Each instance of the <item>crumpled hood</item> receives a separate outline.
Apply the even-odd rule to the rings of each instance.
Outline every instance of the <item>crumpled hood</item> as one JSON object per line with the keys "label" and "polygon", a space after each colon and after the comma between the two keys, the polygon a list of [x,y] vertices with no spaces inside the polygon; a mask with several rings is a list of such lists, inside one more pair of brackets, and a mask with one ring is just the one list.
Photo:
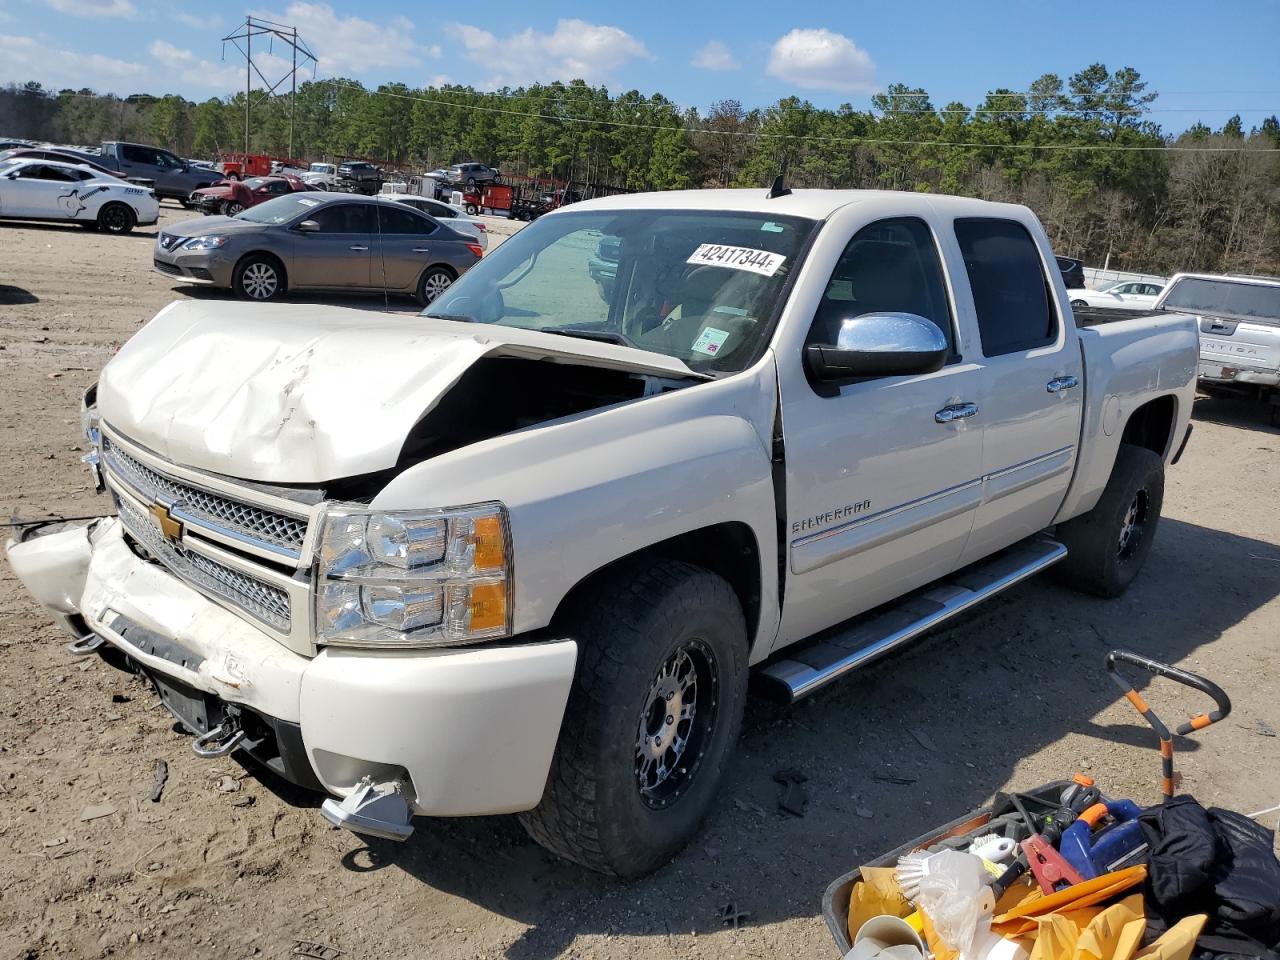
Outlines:
{"label": "crumpled hood", "polygon": [[127,342],[103,370],[97,395],[99,412],[106,425],[173,462],[234,477],[264,482],[312,484],[394,467],[408,433],[475,361],[485,356],[507,356],[626,370],[669,377],[696,376],[681,361],[647,351],[525,330],[306,304],[273,305],[218,302],[180,301],[169,305]]}

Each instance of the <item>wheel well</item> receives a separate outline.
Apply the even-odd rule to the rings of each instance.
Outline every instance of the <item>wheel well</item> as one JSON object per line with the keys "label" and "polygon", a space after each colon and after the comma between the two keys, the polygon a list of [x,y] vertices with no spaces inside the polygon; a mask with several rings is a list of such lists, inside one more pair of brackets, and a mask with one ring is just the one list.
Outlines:
{"label": "wheel well", "polygon": [[102,205],[99,211],[99,213],[113,207],[120,207],[126,209],[136,220],[136,214],[132,207],[127,203],[123,201],[113,199]]}
{"label": "wheel well", "polygon": [[748,638],[754,640],[759,624],[761,597],[761,571],[758,544],[750,527],[741,522],[729,522],[694,530],[643,548],[623,557],[590,574],[573,587],[560,603],[552,620],[553,626],[584,599],[597,595],[595,587],[611,575],[620,564],[644,557],[678,559],[710,570],[723,578],[731,585],[743,609]]}
{"label": "wheel well", "polygon": [[1149,401],[1138,408],[1131,414],[1122,435],[1121,442],[1143,447],[1163,457],[1170,447],[1176,412],[1176,398],[1172,395],[1165,395]]}
{"label": "wheel well", "polygon": [[459,275],[456,270],[446,263],[432,264],[425,268],[419,279],[419,284],[421,284],[423,278],[431,271],[437,269],[441,269],[450,275],[453,280],[457,280]]}
{"label": "wheel well", "polygon": [[259,258],[269,260],[275,264],[281,275],[282,281],[282,293],[288,290],[288,279],[287,268],[279,256],[268,251],[250,251],[239,258],[233,271],[233,278],[245,262],[253,258]]}

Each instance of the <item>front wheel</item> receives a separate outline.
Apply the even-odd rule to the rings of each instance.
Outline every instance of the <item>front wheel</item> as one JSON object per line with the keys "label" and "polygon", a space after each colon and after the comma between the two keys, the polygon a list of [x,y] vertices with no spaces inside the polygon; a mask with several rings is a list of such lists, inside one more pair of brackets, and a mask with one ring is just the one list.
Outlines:
{"label": "front wheel", "polygon": [[714,572],[681,561],[650,558],[625,564],[579,603],[567,626],[580,648],[578,666],[543,798],[537,808],[520,816],[532,839],[560,856],[605,874],[633,877],[649,873],[670,860],[696,832],[713,803],[740,729],[747,687],[747,630],[741,606],[731,586]]}
{"label": "front wheel", "polygon": [[1122,442],[1110,477],[1099,501],[1090,512],[1058,526],[1058,538],[1068,549],[1067,557],[1054,568],[1058,577],[1077,589],[1103,597],[1117,597],[1126,590],[1142,566],[1151,548],[1161,512],[1164,488],[1164,467],[1162,457],[1146,448]]}
{"label": "front wheel", "polygon": [[237,201],[225,201],[222,206],[222,215],[232,218],[244,210],[244,205]]}
{"label": "front wheel", "polygon": [[100,210],[97,219],[97,225],[100,230],[113,234],[125,234],[131,232],[137,222],[133,210],[123,203],[109,203]]}
{"label": "front wheel", "polygon": [[420,304],[425,307],[433,302],[452,284],[455,278],[447,268],[436,266],[425,271],[420,280],[417,294],[417,298]]}
{"label": "front wheel", "polygon": [[235,294],[243,299],[263,302],[278,299],[284,292],[285,282],[282,270],[277,262],[267,257],[259,256],[250,256],[241,261],[234,271],[232,284]]}

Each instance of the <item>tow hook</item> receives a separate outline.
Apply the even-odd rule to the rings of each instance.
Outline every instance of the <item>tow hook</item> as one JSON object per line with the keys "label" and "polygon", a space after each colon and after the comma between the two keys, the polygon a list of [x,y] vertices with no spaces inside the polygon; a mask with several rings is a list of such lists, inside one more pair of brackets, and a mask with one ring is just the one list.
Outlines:
{"label": "tow hook", "polygon": [[104,637],[92,632],[75,639],[70,643],[66,645],[66,651],[74,656],[85,656],[96,652],[104,642]]}
{"label": "tow hook", "polygon": [[196,756],[205,759],[213,759],[225,756],[235,750],[245,738],[245,732],[234,717],[228,715],[221,724],[194,740],[192,744],[192,749]]}
{"label": "tow hook", "polygon": [[325,799],[321,808],[322,815],[333,824],[360,834],[401,842],[405,841],[413,834],[412,813],[403,792],[404,780],[385,781],[376,784],[367,775],[344,800],[340,801],[334,798]]}

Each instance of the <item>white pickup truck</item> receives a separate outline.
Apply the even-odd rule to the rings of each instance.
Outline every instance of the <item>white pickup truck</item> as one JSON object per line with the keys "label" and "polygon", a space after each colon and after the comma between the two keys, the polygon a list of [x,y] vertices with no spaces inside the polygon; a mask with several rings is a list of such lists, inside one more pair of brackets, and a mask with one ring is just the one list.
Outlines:
{"label": "white pickup truck", "polygon": [[[147,675],[206,757],[241,749],[292,781],[329,793],[324,815],[359,832],[403,839],[414,817],[519,813],[532,836],[551,850],[601,872],[635,876],[663,864],[688,840],[713,801],[740,727],[750,674],[785,698],[798,698],[1053,563],[1070,582],[1104,596],[1124,591],[1148,553],[1161,510],[1164,469],[1185,443],[1199,357],[1194,319],[1170,313],[1077,330],[1047,236],[1028,209],[968,199],[868,191],[772,190],[640,194],[585,202],[544,217],[497,248],[415,320],[334,307],[184,301],[165,308],[118,352],[86,395],[85,425],[111,508],[88,526],[43,529],[8,547],[10,563],[36,599],[74,635],[73,654],[97,653]],[[588,268],[604,241],[617,268],[605,295]]]}
{"label": "white pickup truck", "polygon": [[1156,310],[1178,311],[1194,315],[1199,323],[1201,348],[1199,371],[1201,386],[1208,390],[1252,394],[1269,404],[1271,425],[1280,427],[1280,278],[1181,273],[1173,277],[1154,306]]}

